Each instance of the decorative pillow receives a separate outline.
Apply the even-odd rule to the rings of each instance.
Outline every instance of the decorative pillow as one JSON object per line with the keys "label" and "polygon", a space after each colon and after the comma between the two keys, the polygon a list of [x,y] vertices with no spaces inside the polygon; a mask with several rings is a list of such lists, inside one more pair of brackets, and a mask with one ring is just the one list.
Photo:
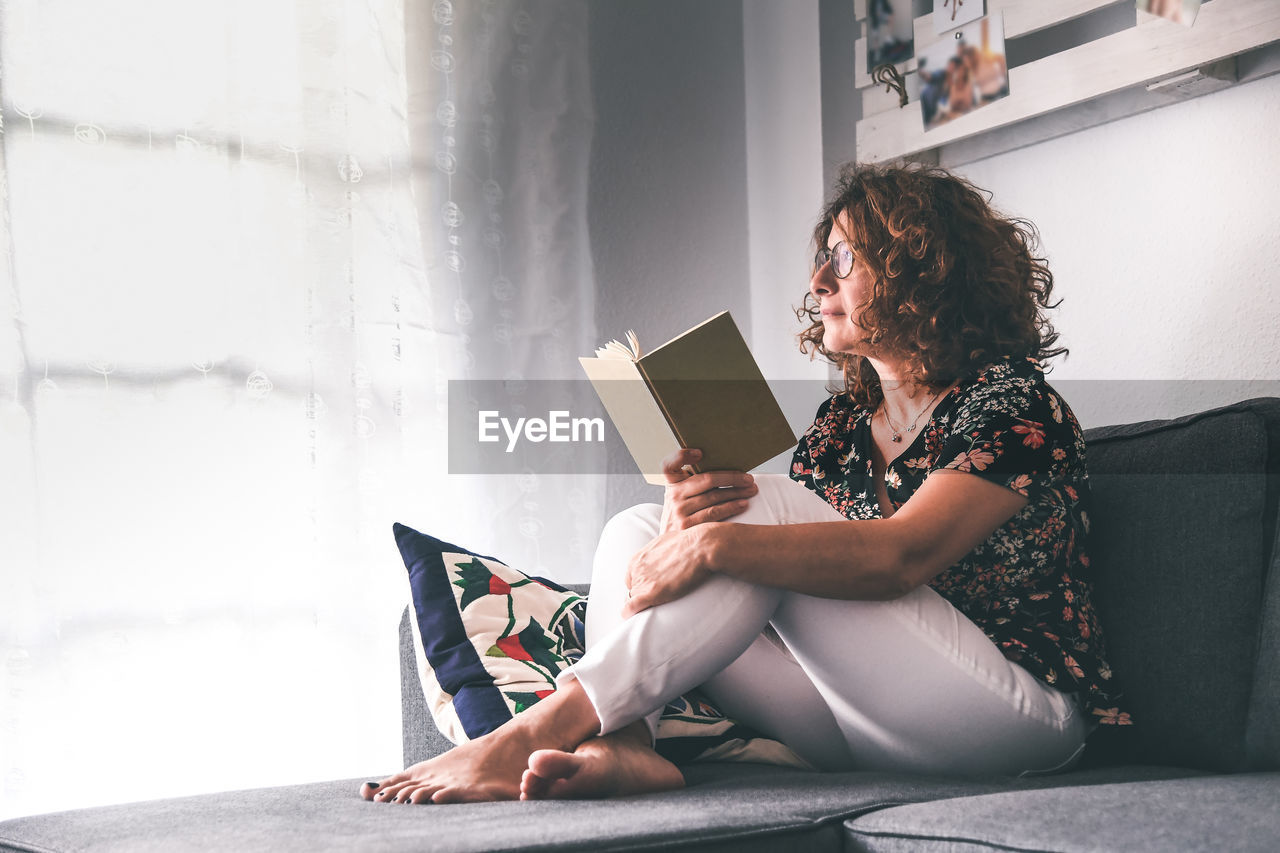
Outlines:
{"label": "decorative pillow", "polygon": [[663,757],[677,765],[709,761],[746,762],[787,766],[810,770],[816,769],[783,743],[764,737],[755,730],[726,716],[696,689],[667,703],[658,723],[654,748]]}
{"label": "decorative pillow", "polygon": [[396,524],[392,528],[408,573],[414,610],[413,631],[424,695],[439,731],[456,744],[484,735],[555,690],[555,676],[582,655],[586,599],[545,579],[531,578],[498,561]]}
{"label": "decorative pillow", "polygon": [[[395,524],[392,529],[408,573],[415,616],[411,623],[422,689],[438,730],[456,744],[487,734],[554,691],[556,674],[578,660],[585,650],[584,631],[587,599],[551,581],[526,575],[497,560]],[[694,692],[668,703],[658,727],[656,749],[675,764],[699,761],[739,761],[811,767],[787,747],[725,717],[701,695]]]}

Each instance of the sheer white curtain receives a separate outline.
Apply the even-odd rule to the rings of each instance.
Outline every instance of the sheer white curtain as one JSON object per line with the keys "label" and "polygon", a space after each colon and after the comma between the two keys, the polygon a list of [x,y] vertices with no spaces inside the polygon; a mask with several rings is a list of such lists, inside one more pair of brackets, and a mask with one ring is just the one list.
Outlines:
{"label": "sheer white curtain", "polygon": [[[126,800],[380,772],[398,764],[400,738],[394,630],[406,587],[388,528],[394,519],[427,526],[440,537],[490,535],[479,547],[561,564],[573,575],[581,558],[544,517],[570,491],[589,504],[592,484],[450,478],[447,471],[444,389],[450,379],[556,369],[592,341],[590,278],[584,228],[562,247],[562,228],[586,221],[583,209],[545,216],[549,204],[578,205],[586,157],[563,173],[528,168],[560,132],[589,137],[589,98],[566,76],[585,56],[585,6],[476,3],[472,30],[447,1],[345,0],[198,2],[190,0],[8,0],[0,5],[0,210],[0,817]],[[563,91],[573,127],[535,108],[549,137],[525,139],[514,79],[538,91]],[[476,522],[492,510],[500,532]]]}
{"label": "sheer white curtain", "polygon": [[[590,354],[599,343],[595,327],[595,288],[587,221],[589,161],[594,123],[588,57],[588,3],[584,0],[434,2],[409,4],[408,46],[410,117],[416,197],[429,263],[432,330],[453,343],[450,361],[436,369],[436,391],[445,394],[447,380],[559,380],[586,384],[576,357]],[[411,469],[436,471],[432,479],[418,483],[414,511],[402,520],[443,539],[486,551],[522,569],[564,581],[588,581],[591,557],[603,521],[604,477],[535,474],[442,476],[440,447],[416,437],[406,445]],[[447,490],[451,515],[440,515],[428,492]],[[472,434],[453,439],[475,442]]]}

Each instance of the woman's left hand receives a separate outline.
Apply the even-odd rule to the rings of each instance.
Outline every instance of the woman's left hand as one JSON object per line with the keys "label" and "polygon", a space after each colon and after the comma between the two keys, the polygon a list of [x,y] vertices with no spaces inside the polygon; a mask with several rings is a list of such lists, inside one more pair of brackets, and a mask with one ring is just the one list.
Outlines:
{"label": "woman's left hand", "polygon": [[703,583],[712,573],[712,554],[724,525],[716,523],[708,523],[680,530],[671,530],[658,536],[633,556],[628,567],[626,578],[629,596],[623,610],[624,619],[649,608],[683,597]]}

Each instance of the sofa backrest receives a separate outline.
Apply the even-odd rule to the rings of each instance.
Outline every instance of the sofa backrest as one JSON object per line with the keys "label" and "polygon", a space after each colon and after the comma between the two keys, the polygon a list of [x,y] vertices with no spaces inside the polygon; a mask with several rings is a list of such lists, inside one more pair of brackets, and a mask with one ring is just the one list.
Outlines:
{"label": "sofa backrest", "polygon": [[1280,399],[1265,397],[1177,419],[1087,430],[1086,435],[1093,506],[1091,547],[1097,602],[1114,669],[1135,720],[1136,760],[1222,771],[1280,768],[1280,570],[1275,546],[1280,485]]}

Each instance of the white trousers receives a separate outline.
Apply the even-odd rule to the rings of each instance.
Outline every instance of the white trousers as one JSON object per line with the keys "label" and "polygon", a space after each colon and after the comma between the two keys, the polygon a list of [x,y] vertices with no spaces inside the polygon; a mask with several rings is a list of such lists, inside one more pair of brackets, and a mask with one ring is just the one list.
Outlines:
{"label": "white trousers", "polygon": [[[578,679],[600,717],[603,735],[645,718],[652,734],[664,703],[698,685],[728,715],[784,743],[820,770],[893,770],[962,775],[1052,772],[1072,766],[1082,752],[1086,725],[1077,703],[1008,660],[976,625],[927,585],[890,602],[824,599],[716,575],[685,597],[622,620],[626,569],[632,555],[658,534],[661,506],[642,504],[613,517],[603,531],[594,562],[584,657],[559,677]],[[736,523],[785,524],[845,519],[817,495],[782,475],[756,475],[759,491]],[[787,572],[787,554],[777,554],[779,575]],[[762,632],[771,624],[785,645]]]}

